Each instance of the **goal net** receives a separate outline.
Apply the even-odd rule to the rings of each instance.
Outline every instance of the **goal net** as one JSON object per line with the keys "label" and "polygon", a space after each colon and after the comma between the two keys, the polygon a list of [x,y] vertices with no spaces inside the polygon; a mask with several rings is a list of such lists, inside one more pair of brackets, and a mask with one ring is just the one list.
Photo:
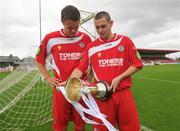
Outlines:
{"label": "goal net", "polygon": [[34,60],[33,62],[32,62],[28,64],[22,63],[16,70],[11,73],[6,77],[0,81],[0,130],[2,131],[13,130],[18,129],[18,130],[32,127],[44,124],[52,120],[52,113],[51,109],[52,101],[52,90],[45,81],[42,80],[40,74],[35,66]]}

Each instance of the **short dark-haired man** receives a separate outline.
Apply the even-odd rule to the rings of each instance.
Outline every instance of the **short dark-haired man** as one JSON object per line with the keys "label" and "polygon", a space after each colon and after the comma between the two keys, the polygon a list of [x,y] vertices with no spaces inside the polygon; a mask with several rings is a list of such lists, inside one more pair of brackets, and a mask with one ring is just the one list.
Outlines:
{"label": "short dark-haired man", "polygon": [[[71,5],[64,7],[61,12],[61,21],[64,27],[63,29],[47,34],[44,38],[42,42],[39,47],[39,51],[37,52],[36,57],[37,65],[44,78],[49,84],[53,89],[53,127],[55,131],[65,131],[67,130],[68,122],[73,119],[75,126],[75,131],[83,131],[85,123],[80,116],[76,111],[72,105],[68,102],[62,94],[61,92],[57,91],[55,87],[62,81],[66,80],[70,75],[73,70],[79,63],[83,52],[87,44],[87,43],[92,42],[91,41],[90,37],[86,34],[82,32],[79,32],[78,30],[80,23],[80,13],[77,8]],[[54,75],[54,77],[51,77],[45,65],[46,58],[50,53],[52,57],[52,64]]]}

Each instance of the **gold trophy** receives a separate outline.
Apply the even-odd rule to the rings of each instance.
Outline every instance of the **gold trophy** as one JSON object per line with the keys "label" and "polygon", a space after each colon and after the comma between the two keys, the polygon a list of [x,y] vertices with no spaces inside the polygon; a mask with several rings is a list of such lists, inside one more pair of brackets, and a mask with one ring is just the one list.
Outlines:
{"label": "gold trophy", "polygon": [[108,91],[109,84],[107,83],[109,82],[104,81],[100,81],[96,82],[96,85],[94,86],[84,86],[82,80],[74,77],[75,78],[71,78],[66,82],[65,87],[66,95],[68,99],[72,102],[78,102],[82,95],[82,93],[90,93],[94,95],[95,95],[96,98],[103,101],[106,100],[108,100],[111,95],[112,95],[112,91]]}

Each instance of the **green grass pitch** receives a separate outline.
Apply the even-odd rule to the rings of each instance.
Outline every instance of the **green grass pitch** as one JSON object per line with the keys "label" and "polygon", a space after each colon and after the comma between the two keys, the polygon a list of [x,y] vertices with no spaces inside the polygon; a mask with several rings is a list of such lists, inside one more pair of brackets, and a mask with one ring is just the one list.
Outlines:
{"label": "green grass pitch", "polygon": [[[180,119],[180,64],[175,64],[173,65],[166,65],[148,66],[144,67],[141,71],[133,75],[133,86],[132,90],[134,95],[138,110],[141,123],[143,125],[156,131],[179,131],[180,127],[180,123],[179,125]],[[52,131],[52,122],[48,122],[47,124],[31,128],[25,129],[25,131]],[[4,77],[8,75],[8,73],[0,73],[0,80],[4,78]],[[71,122],[69,126],[69,131],[73,130],[73,125]],[[86,126],[87,131],[91,131],[90,125]]]}

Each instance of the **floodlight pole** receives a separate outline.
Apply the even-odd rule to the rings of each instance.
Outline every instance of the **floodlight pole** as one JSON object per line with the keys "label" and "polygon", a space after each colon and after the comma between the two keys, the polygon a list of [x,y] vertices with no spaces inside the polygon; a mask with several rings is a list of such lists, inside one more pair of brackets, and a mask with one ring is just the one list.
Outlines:
{"label": "floodlight pole", "polygon": [[40,39],[40,44],[42,40],[42,30],[41,17],[41,0],[39,0],[39,27],[40,35],[39,33],[40,37],[39,36]]}

